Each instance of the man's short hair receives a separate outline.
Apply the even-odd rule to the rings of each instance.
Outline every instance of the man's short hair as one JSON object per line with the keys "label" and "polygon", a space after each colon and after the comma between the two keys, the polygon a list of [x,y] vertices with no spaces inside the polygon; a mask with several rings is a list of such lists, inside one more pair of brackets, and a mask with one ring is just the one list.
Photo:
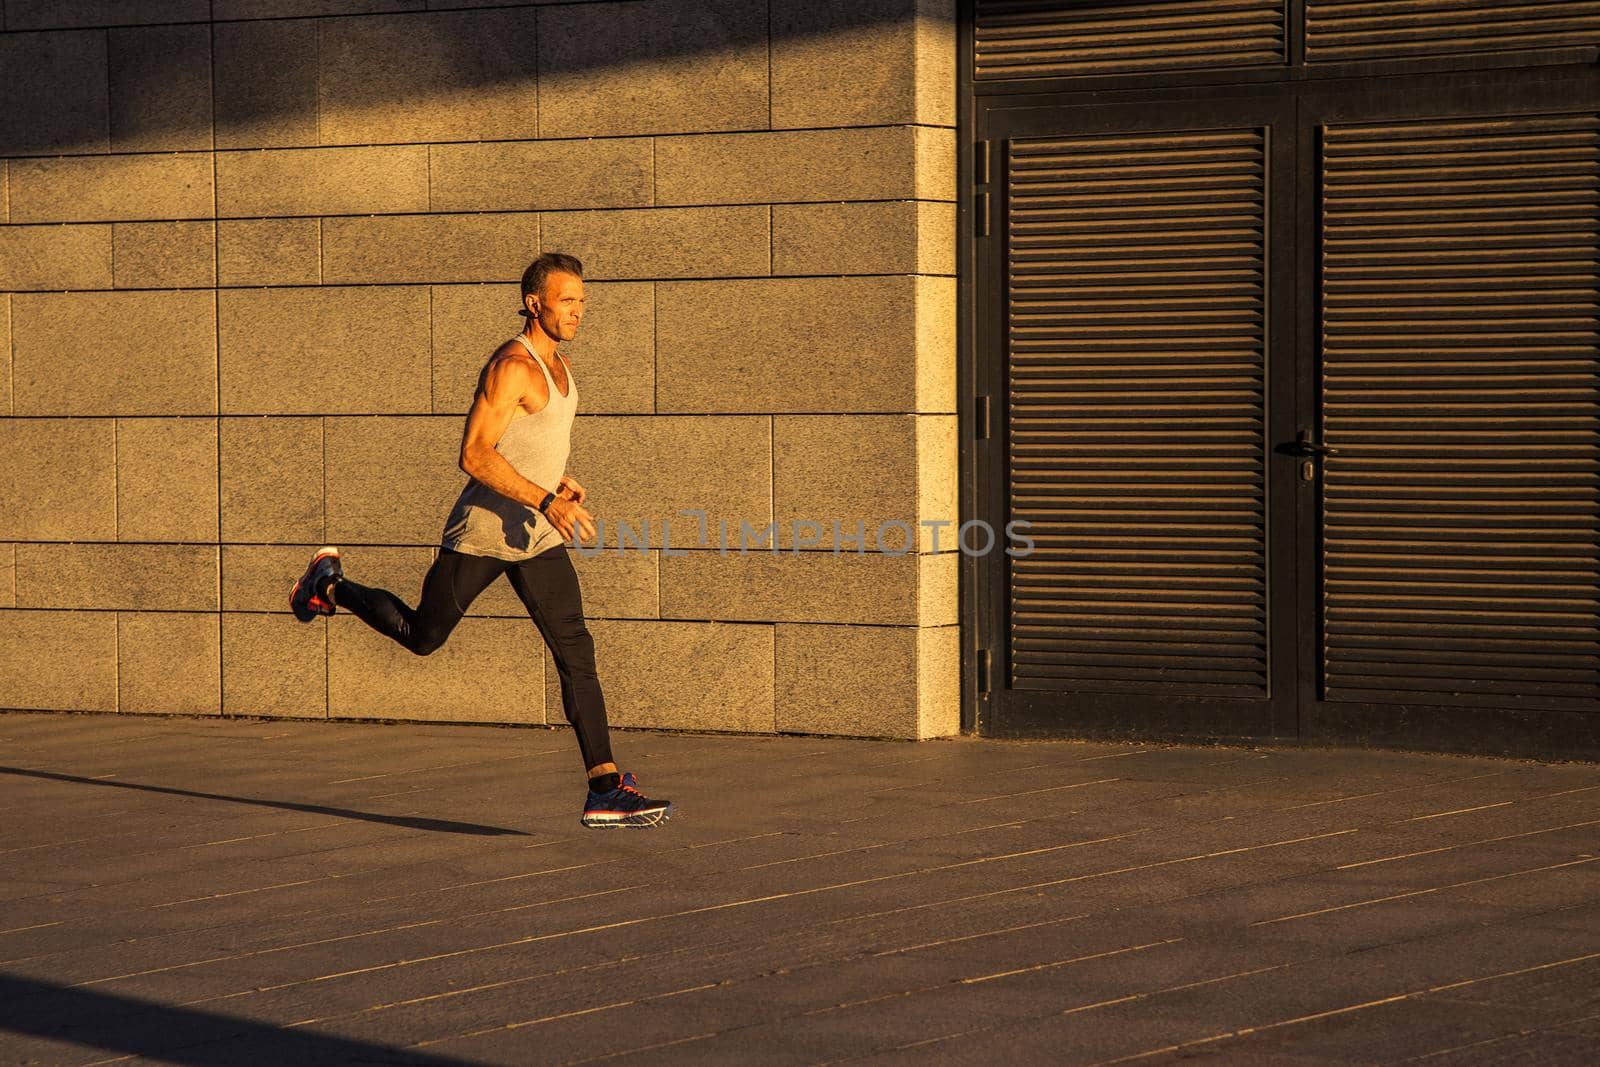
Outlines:
{"label": "man's short hair", "polygon": [[542,254],[531,263],[523,274],[521,282],[521,290],[523,302],[523,314],[526,315],[526,297],[529,293],[542,295],[547,278],[553,273],[568,273],[581,278],[583,271],[582,263],[575,257],[564,253],[548,252]]}

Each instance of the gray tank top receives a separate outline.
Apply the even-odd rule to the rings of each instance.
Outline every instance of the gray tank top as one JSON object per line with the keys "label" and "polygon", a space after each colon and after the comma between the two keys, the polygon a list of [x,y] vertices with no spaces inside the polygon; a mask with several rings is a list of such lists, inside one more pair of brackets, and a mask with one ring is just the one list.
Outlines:
{"label": "gray tank top", "polygon": [[[461,492],[445,524],[441,545],[455,551],[513,561],[526,559],[564,544],[564,539],[540,512],[500,494],[472,478]],[[538,413],[516,413],[494,447],[520,475],[552,492],[563,475],[570,450],[571,431],[577,404],[577,391],[570,365],[564,360],[569,393],[561,395],[549,371],[524,335],[517,336],[546,377],[549,387],[549,402]]]}

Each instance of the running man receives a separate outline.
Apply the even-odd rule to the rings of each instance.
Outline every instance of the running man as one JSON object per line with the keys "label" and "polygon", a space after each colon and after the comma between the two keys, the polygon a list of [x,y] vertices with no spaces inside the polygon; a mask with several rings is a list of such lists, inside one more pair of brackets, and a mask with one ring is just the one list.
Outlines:
{"label": "running man", "polygon": [[446,522],[438,555],[424,579],[420,605],[414,610],[388,591],[360,585],[343,576],[338,548],[322,547],[291,591],[291,608],[302,623],[343,608],[416,654],[427,655],[441,647],[475,598],[500,575],[505,574],[553,654],[560,680],[564,713],[575,730],[587,771],[589,789],[580,822],[588,828],[657,826],[671,814],[671,802],[644,797],[632,773],[619,773],[611,752],[605,704],[597,676],[593,641],[585,622],[579,583],[566,546],[576,530],[586,539],[596,536],[583,485],[564,473],[578,396],[571,369],[557,344],[574,339],[585,310],[581,262],[569,255],[546,252],[528,266],[521,283],[525,330],[495,351],[481,373],[463,435],[459,465],[469,477]]}

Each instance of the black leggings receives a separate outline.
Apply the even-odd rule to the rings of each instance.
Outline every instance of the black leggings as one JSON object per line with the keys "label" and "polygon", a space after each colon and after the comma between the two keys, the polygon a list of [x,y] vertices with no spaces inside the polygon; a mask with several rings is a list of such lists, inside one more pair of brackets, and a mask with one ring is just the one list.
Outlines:
{"label": "black leggings", "polygon": [[420,605],[414,611],[389,591],[363,586],[344,578],[333,589],[336,603],[417,655],[428,655],[442,646],[475,598],[499,576],[505,573],[552,653],[560,679],[564,712],[576,732],[587,770],[613,761],[605,705],[597,675],[593,641],[585,622],[578,579],[564,544],[517,563],[442,549],[424,579]]}

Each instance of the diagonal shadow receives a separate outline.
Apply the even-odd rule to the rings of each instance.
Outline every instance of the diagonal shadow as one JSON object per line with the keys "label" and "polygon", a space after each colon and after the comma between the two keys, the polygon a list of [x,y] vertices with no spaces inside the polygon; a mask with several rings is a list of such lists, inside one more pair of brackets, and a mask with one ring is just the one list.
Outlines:
{"label": "diagonal shadow", "polygon": [[[470,1061],[371,1044],[359,1040],[176,1007],[110,993],[65,987],[19,976],[0,974],[0,1032],[50,1039],[127,1055],[148,1057],[154,1062],[202,1067],[251,1064],[387,1064],[402,1067],[461,1067]],[[78,1020],[65,1026],[54,1020],[66,1017]],[[104,1021],[86,1022],[99,1015]]]}
{"label": "diagonal shadow", "polygon": [[[947,0],[799,0],[770,6],[750,0],[639,0],[604,4],[461,0],[436,0],[428,5],[412,0],[409,10],[356,9],[333,18],[254,17],[242,3],[216,15],[81,20],[50,16],[55,5],[33,2],[29,14],[9,13],[0,42],[0,156],[104,155],[112,124],[173,150],[204,143],[209,152],[214,129],[234,148],[282,147],[285,143],[258,132],[285,123],[320,124],[319,99],[375,113],[426,105],[535,80],[584,88],[629,74],[689,82],[711,76],[710,94],[740,94],[740,70],[771,92],[770,49],[797,46],[796,63],[807,53],[890,40],[908,40],[918,21],[949,27],[958,5]],[[416,41],[424,78],[367,77],[350,84],[344,48],[367,37],[383,42]],[[152,32],[170,43],[139,51],[130,71],[138,106],[121,108],[107,92],[107,35]],[[730,116],[675,132],[767,130],[768,100],[761,100],[756,115]],[[862,95],[891,90],[875,66],[863,63],[849,77]],[[193,86],[205,87],[192,106],[173,106]],[[511,139],[538,139],[535,125]],[[118,30],[119,22],[160,24]],[[654,83],[641,79],[638,92],[649,94]]]}
{"label": "diagonal shadow", "polygon": [[136,783],[89,778],[61,773],[0,765],[0,773],[55,781],[113,787],[301,812],[313,813],[429,831],[484,836],[529,836],[527,831],[448,820],[386,815],[323,805],[242,797]]}

